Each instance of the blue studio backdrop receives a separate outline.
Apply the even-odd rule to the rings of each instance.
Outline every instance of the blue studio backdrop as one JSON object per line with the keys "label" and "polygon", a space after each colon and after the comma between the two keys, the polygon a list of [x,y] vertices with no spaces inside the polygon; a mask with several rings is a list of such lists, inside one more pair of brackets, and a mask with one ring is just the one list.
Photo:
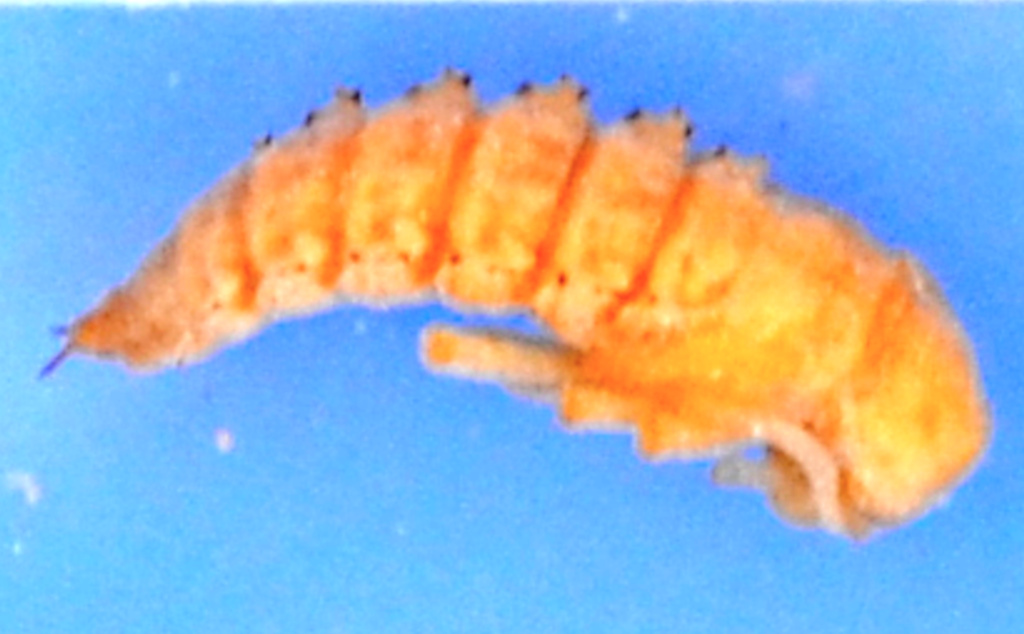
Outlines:
{"label": "blue studio backdrop", "polygon": [[[1021,477],[1024,267],[1024,8],[1017,6],[452,6],[197,8],[154,11],[41,9],[0,11],[0,513],[0,632],[12,634],[142,632],[183,633],[620,632],[1017,632],[1024,621],[1024,490]],[[341,85],[360,87],[370,105],[383,104],[447,66],[468,70],[486,104],[507,94],[524,80],[548,82],[568,72],[590,88],[595,120],[610,123],[638,106],[660,112],[681,105],[695,124],[697,151],[720,145],[769,158],[772,181],[851,213],[884,243],[915,252],[940,282],[975,343],[997,428],[993,444],[972,479],[926,518],[862,544],[782,524],[757,494],[716,490],[703,462],[648,464],[636,458],[630,436],[569,434],[557,426],[552,409],[509,396],[498,388],[430,376],[417,361],[418,330],[433,320],[485,322],[433,305],[383,312],[351,307],[278,325],[202,364],[152,375],[133,375],[119,366],[73,358],[43,382],[35,373],[61,345],[48,329],[71,319],[131,272],[191,199],[249,153],[253,140],[290,129]]]}

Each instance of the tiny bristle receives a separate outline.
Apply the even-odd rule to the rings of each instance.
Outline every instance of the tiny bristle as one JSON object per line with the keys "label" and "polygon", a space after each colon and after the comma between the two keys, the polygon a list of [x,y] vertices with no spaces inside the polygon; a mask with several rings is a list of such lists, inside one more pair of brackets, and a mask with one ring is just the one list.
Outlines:
{"label": "tiny bristle", "polygon": [[353,101],[357,103],[361,103],[361,91],[358,89],[351,89],[342,85],[336,89],[334,93],[335,100],[344,101]]}
{"label": "tiny bristle", "polygon": [[262,150],[270,146],[273,142],[273,138],[272,134],[268,133],[262,137],[258,139],[254,142],[253,146],[255,150]]}
{"label": "tiny bristle", "polygon": [[73,354],[74,350],[72,345],[68,343],[53,357],[47,362],[39,372],[37,376],[37,380],[41,380],[46,378],[51,374]]}
{"label": "tiny bristle", "polygon": [[444,79],[453,79],[461,84],[465,87],[469,87],[472,83],[472,78],[470,74],[464,71],[450,67],[445,67],[443,74]]}
{"label": "tiny bristle", "polygon": [[534,90],[534,83],[527,81],[523,81],[517,88],[515,92],[516,96],[522,96],[526,95],[530,93]]}
{"label": "tiny bristle", "polygon": [[625,117],[625,121],[635,121],[641,118],[644,114],[643,110],[639,108],[633,108]]}

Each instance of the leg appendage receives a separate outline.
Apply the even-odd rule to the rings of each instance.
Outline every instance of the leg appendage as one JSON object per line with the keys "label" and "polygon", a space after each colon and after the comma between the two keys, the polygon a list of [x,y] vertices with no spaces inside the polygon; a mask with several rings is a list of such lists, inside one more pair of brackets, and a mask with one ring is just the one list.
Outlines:
{"label": "leg appendage", "polygon": [[425,365],[434,371],[473,380],[498,383],[513,391],[533,396],[550,395],[561,391],[568,378],[575,356],[570,350],[553,343],[514,334],[492,331],[467,331],[442,327],[430,327],[423,332],[421,349]]}
{"label": "leg appendage", "polygon": [[[579,352],[556,344],[515,334],[490,331],[466,331],[435,326],[424,331],[421,350],[426,365],[435,371],[472,380],[495,382],[514,392],[558,403],[566,427],[582,430],[633,431],[637,434],[637,449],[651,459],[720,457],[713,474],[716,482],[725,486],[748,486],[763,491],[781,515],[798,524],[818,525],[837,534],[858,535],[867,530],[864,520],[848,509],[842,494],[840,466],[829,447],[802,425],[776,420],[741,422],[748,417],[736,412],[732,416],[713,415],[721,410],[698,392],[673,399],[657,393],[639,393],[611,387],[581,371]],[[763,460],[750,459],[739,453],[737,448],[764,445],[767,449]],[[666,401],[677,401],[668,407]]]}
{"label": "leg appendage", "polygon": [[869,528],[864,519],[846,507],[842,497],[840,468],[832,452],[814,436],[800,426],[782,422],[771,421],[754,424],[754,441],[766,444],[765,456],[760,460],[748,458],[739,453],[728,454],[715,465],[713,475],[715,482],[723,486],[747,487],[762,491],[767,496],[778,513],[795,524],[819,526],[833,533],[855,536],[865,534]]}

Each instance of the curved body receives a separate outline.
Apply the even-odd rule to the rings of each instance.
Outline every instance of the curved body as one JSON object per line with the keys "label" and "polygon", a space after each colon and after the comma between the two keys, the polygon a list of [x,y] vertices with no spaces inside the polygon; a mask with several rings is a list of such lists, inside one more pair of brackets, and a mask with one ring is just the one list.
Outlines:
{"label": "curved body", "polygon": [[[761,486],[786,518],[856,536],[915,517],[964,478],[986,446],[990,423],[971,347],[932,281],[910,257],[879,248],[849,218],[764,186],[762,164],[724,154],[687,158],[688,125],[681,114],[633,116],[600,132],[591,128],[583,91],[568,78],[544,88],[529,86],[488,111],[479,111],[467,77],[448,71],[442,78],[369,115],[355,93],[344,93],[281,141],[267,142],[198,201],[134,276],[71,326],[66,351],[116,358],[135,368],[150,369],[198,361],[227,343],[247,337],[268,321],[355,300],[382,306],[438,295],[455,305],[495,312],[529,310],[554,333],[554,341],[532,341],[510,333],[430,329],[424,336],[424,360],[439,371],[501,382],[511,388],[554,397],[566,424],[574,428],[626,427],[637,432],[639,451],[650,457],[701,456],[721,458],[714,472],[720,483]],[[752,444],[767,446],[762,461],[751,461],[739,452]]]}

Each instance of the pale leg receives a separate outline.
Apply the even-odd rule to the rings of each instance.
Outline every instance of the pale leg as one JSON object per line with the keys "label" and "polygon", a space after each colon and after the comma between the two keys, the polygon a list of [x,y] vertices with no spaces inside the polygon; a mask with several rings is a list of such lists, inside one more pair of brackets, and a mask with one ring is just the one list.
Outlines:
{"label": "pale leg", "polygon": [[431,370],[472,380],[498,383],[512,391],[535,397],[551,397],[560,393],[570,374],[575,358],[573,351],[551,342],[529,338],[513,333],[483,330],[473,331],[433,326],[423,331],[421,350],[424,362]]}

